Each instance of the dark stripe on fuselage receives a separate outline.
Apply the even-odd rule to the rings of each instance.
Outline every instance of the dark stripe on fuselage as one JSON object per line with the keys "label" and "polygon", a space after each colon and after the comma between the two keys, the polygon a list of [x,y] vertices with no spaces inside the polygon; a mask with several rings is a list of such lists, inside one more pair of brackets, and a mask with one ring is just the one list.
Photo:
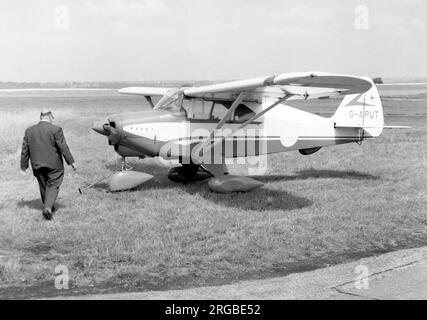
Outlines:
{"label": "dark stripe on fuselage", "polygon": [[[234,136],[226,138],[223,142],[219,144],[223,150],[230,150],[226,148],[232,142],[232,147],[233,157],[248,156],[248,144],[254,143],[254,150],[249,150],[255,153],[249,155],[257,155],[267,153],[271,153],[282,152],[293,147],[287,148],[281,143],[280,136]],[[193,137],[179,138],[168,141],[164,141],[154,140],[130,133],[126,133],[126,137],[121,142],[121,144],[127,147],[146,154],[149,156],[158,156],[161,149],[165,144],[190,140],[189,144],[191,149],[200,142],[206,139],[206,137]],[[357,136],[301,136],[297,139],[301,142],[315,141],[320,144],[327,144],[333,141],[338,144],[361,141],[361,137]],[[242,141],[245,144],[244,155],[238,154],[243,150]],[[263,144],[267,144],[266,150],[260,153],[260,148],[266,146]],[[188,149],[188,145],[182,145],[182,150]],[[371,136],[365,136],[363,139],[374,138]],[[241,150],[238,149],[240,144]],[[221,137],[217,137],[217,139],[221,139]]]}
{"label": "dark stripe on fuselage", "polygon": [[[231,137],[226,137],[226,139],[248,140],[258,140],[256,141],[265,140],[272,140],[279,139],[280,141],[281,137],[279,136],[229,136]],[[354,139],[358,140],[362,137],[358,136],[299,136],[298,139],[330,139],[334,140],[341,139]],[[168,141],[171,142],[177,142],[190,140],[191,141],[196,140],[194,141],[207,139],[207,137],[193,137],[189,136],[187,137],[178,138],[174,139]],[[214,138],[214,140],[221,139],[224,137],[219,136]],[[364,140],[366,138],[373,138],[373,136],[363,136]]]}

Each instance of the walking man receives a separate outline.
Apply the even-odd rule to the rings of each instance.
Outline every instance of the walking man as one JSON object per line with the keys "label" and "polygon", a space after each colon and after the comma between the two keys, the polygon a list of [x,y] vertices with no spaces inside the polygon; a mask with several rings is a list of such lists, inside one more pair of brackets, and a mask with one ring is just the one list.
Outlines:
{"label": "walking man", "polygon": [[29,160],[31,160],[31,164],[34,175],[38,181],[43,208],[42,214],[46,220],[52,220],[52,215],[55,211],[55,203],[64,175],[63,156],[68,164],[72,166],[73,170],[77,170],[73,158],[65,139],[61,128],[52,124],[54,117],[51,111],[47,111],[40,114],[40,122],[30,128],[26,129],[22,147],[21,158],[21,173],[25,175],[29,165]]}

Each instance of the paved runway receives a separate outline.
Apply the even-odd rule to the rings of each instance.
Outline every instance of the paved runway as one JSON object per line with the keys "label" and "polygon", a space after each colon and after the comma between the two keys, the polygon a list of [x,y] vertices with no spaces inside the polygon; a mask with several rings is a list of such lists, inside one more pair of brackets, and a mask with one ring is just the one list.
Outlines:
{"label": "paved runway", "polygon": [[204,299],[427,299],[427,247],[403,250],[378,256],[361,259],[357,261],[308,272],[290,275],[283,277],[263,280],[245,281],[230,285],[195,288],[182,290],[158,291],[81,296],[75,297],[66,297],[65,299],[189,299],[199,300]]}

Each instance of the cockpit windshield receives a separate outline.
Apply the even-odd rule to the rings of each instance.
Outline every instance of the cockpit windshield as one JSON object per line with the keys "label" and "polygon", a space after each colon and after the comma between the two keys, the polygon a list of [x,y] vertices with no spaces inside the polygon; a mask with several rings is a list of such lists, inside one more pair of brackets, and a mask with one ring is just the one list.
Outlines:
{"label": "cockpit windshield", "polygon": [[162,110],[170,112],[174,114],[181,114],[184,112],[182,108],[183,95],[181,90],[179,89],[171,89],[161,98],[154,108],[156,110]]}

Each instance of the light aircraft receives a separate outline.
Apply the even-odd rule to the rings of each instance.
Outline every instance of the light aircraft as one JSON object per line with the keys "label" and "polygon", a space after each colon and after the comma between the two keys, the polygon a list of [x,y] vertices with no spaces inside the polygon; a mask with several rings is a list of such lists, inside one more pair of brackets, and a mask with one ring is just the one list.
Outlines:
{"label": "light aircraft", "polygon": [[[127,157],[160,157],[167,160],[176,159],[182,166],[170,169],[168,177],[173,181],[186,182],[210,178],[209,187],[216,192],[248,191],[263,185],[259,181],[246,177],[228,175],[226,164],[229,158],[251,157],[298,150],[302,155],[310,155],[324,147],[355,142],[360,143],[364,140],[375,138],[381,134],[384,128],[404,128],[400,126],[385,126],[381,101],[376,87],[370,78],[319,72],[305,72],[301,73],[288,73],[245,80],[228,82],[196,87],[165,88],[157,87],[130,87],[119,90],[120,94],[138,95],[146,98],[153,110],[111,115],[105,124],[92,128],[97,132],[108,137],[109,143],[123,159],[122,171],[109,180],[111,191],[131,189],[148,179],[142,173],[126,170],[125,161]],[[286,105],[288,101],[300,99],[304,100],[337,97],[343,97],[333,117],[324,117]],[[161,98],[155,105],[152,98]]]}

